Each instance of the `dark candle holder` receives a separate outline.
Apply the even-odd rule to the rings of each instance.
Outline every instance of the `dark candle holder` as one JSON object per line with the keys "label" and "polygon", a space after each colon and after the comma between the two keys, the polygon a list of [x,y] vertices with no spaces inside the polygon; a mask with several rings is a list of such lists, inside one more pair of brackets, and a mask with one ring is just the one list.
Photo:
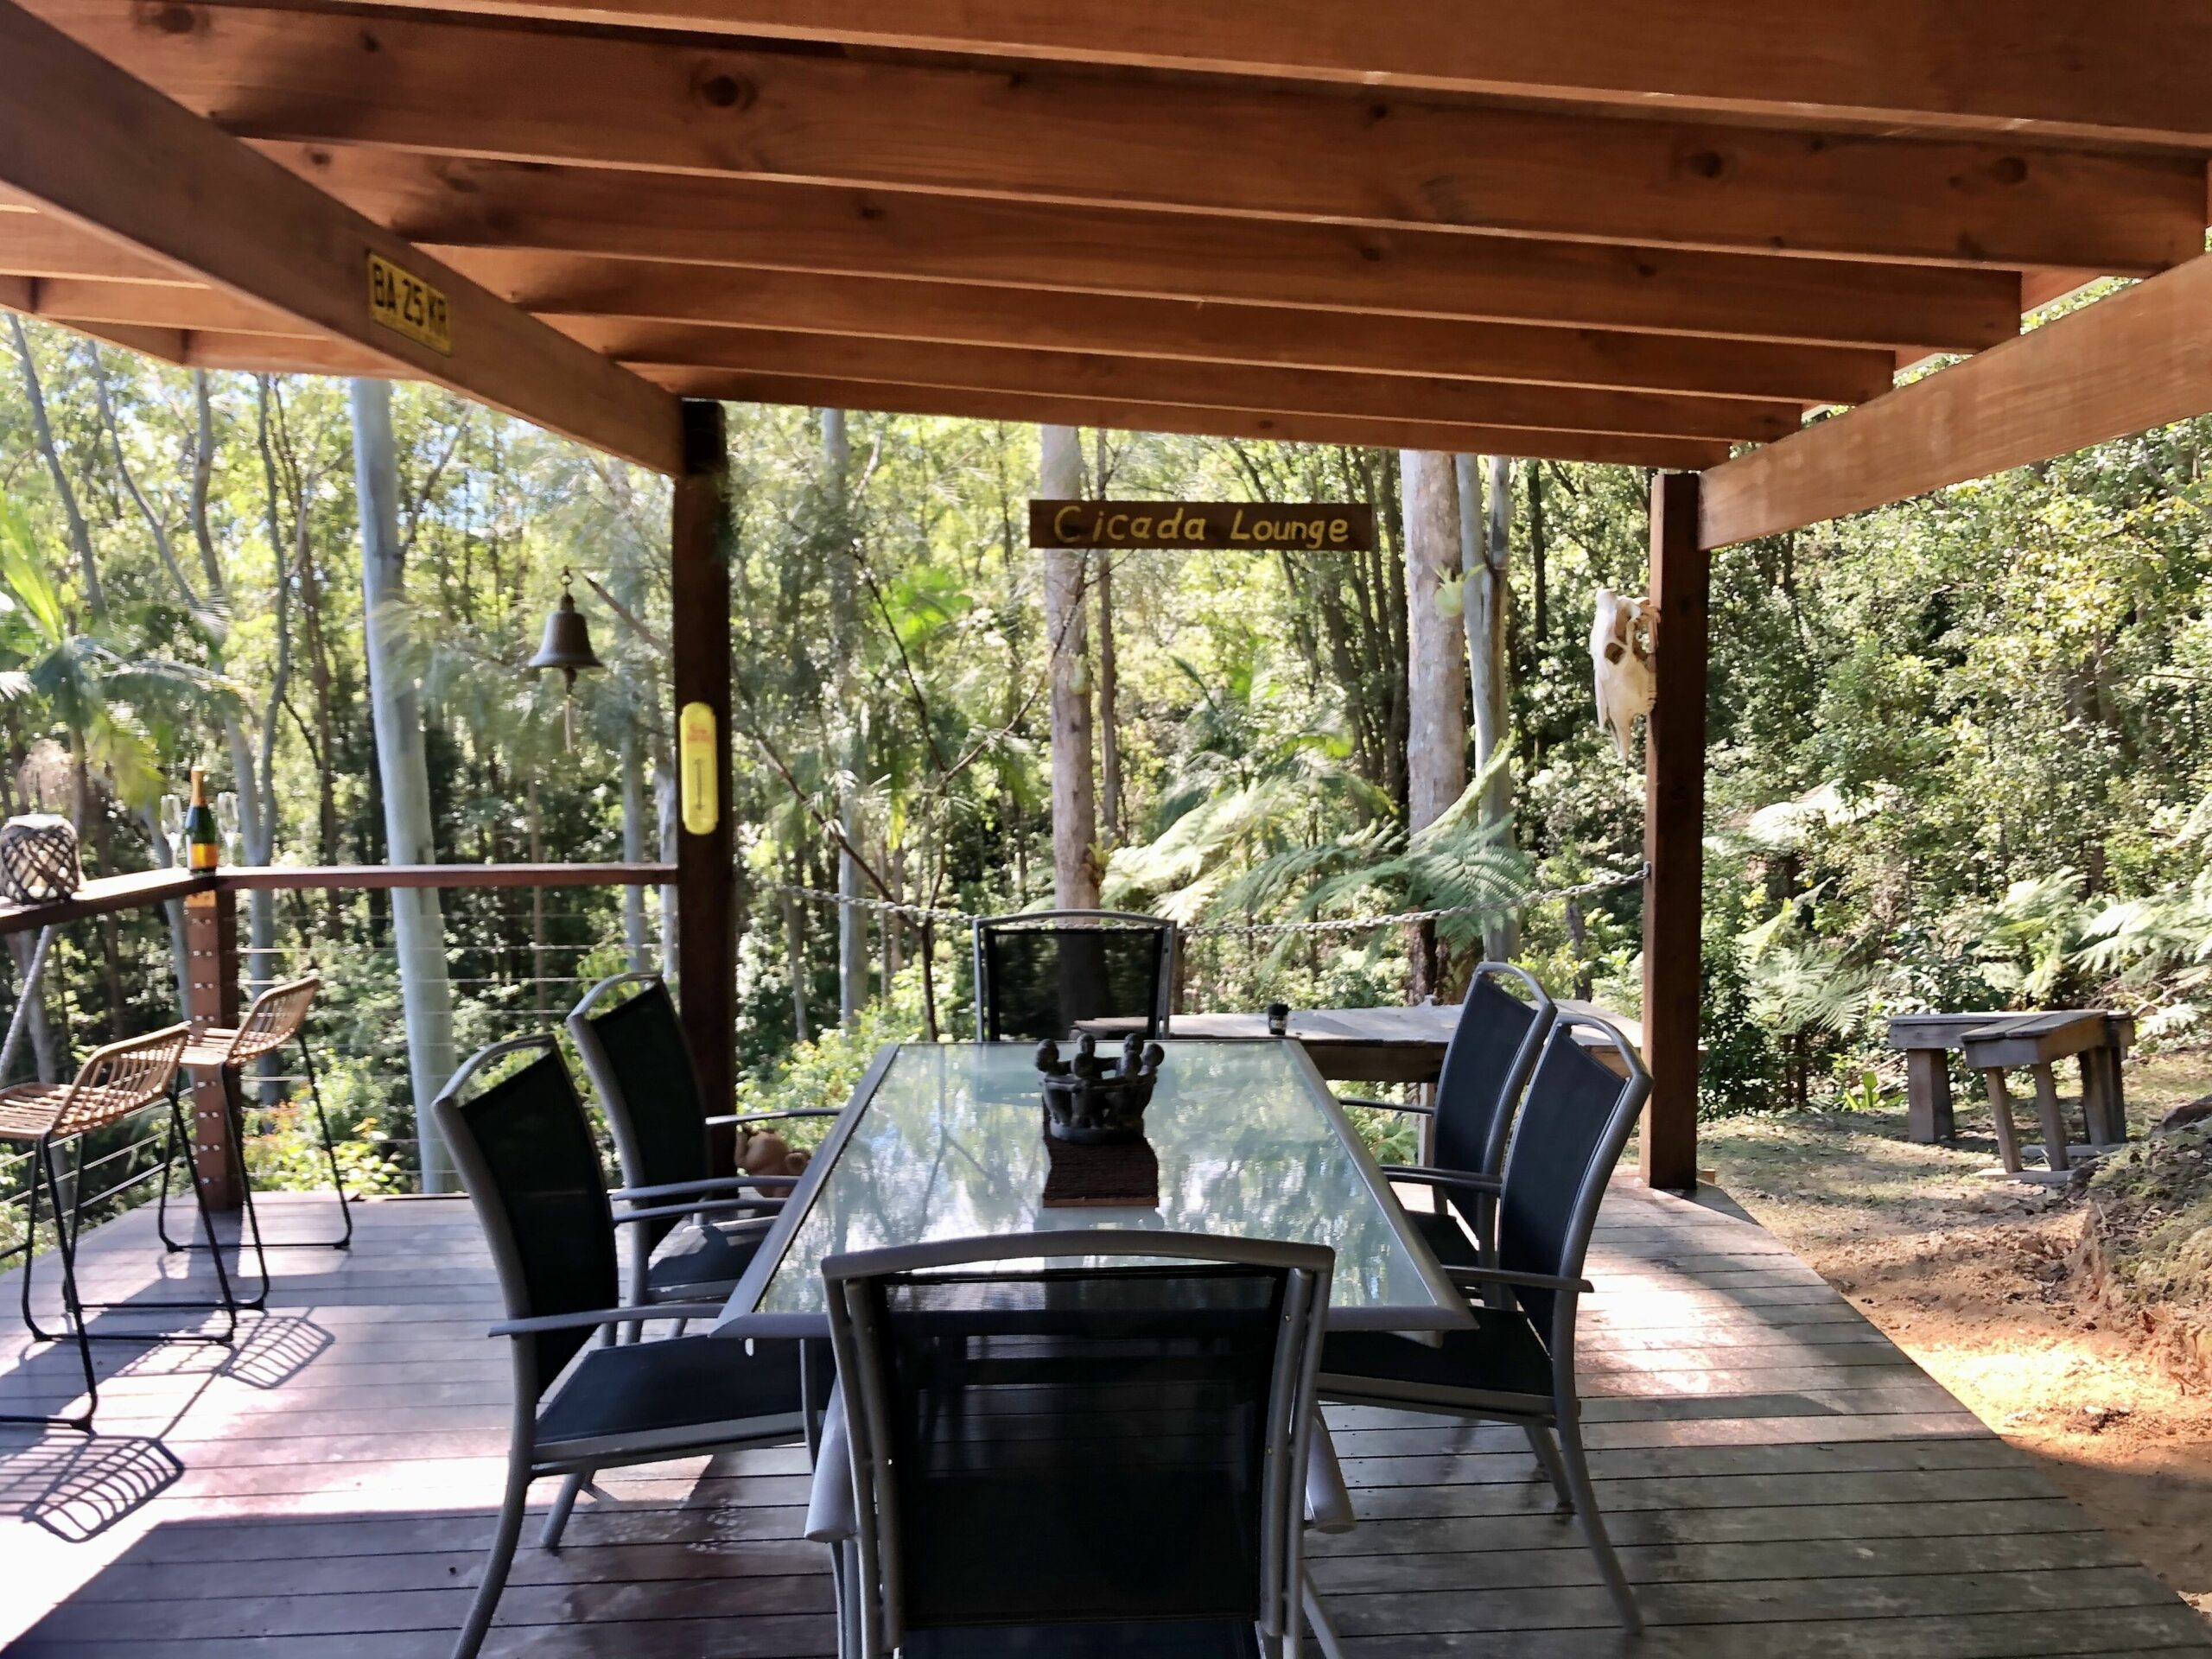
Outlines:
{"label": "dark candle holder", "polygon": [[1088,1033],[1079,1039],[1072,1062],[1063,1061],[1058,1044],[1047,1040],[1039,1045],[1035,1063],[1040,1074],[1049,1135],[1071,1145],[1099,1145],[1143,1140],[1143,1116],[1153,1093],[1164,1052],[1158,1043],[1147,1044],[1134,1033],[1124,1041],[1117,1065],[1109,1069],[1097,1054],[1096,1039]]}

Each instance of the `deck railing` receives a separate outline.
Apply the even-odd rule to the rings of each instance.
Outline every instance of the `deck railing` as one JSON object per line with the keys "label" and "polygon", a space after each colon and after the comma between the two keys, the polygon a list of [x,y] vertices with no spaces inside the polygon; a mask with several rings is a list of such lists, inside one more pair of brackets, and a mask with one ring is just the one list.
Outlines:
{"label": "deck railing", "polygon": [[[167,870],[94,880],[65,899],[34,907],[0,907],[0,937],[50,930],[182,902],[191,956],[182,1014],[200,1024],[230,1024],[264,985],[319,968],[331,984],[308,1027],[326,1092],[365,1085],[405,1096],[410,1067],[401,1010],[368,1019],[339,991],[357,988],[365,964],[389,964],[386,976],[397,988],[397,957],[388,918],[353,908],[334,938],[306,932],[261,947],[240,941],[239,894],[264,892],[345,894],[347,906],[372,906],[371,893],[400,888],[547,893],[667,884],[674,872],[663,864],[233,867],[207,875]],[[658,929],[638,941],[626,936],[621,914],[574,907],[550,910],[534,899],[531,911],[490,925],[449,910],[446,920],[448,976],[460,1040],[487,1039],[556,1025],[599,970],[660,963]],[[81,1190],[87,1220],[103,1219],[155,1196],[167,1125],[148,1119],[88,1145],[82,1166],[64,1168],[65,1195]],[[193,1078],[200,1175],[220,1207],[236,1201],[222,1096],[202,1092],[221,1085]],[[29,1148],[0,1143],[0,1268],[25,1250],[22,1208],[34,1156]],[[286,1052],[245,1080],[250,1122],[306,1079]],[[416,1178],[422,1166],[415,1135],[379,1133],[375,1150]],[[16,982],[0,994],[0,1025],[13,1013],[23,988]],[[64,1022],[64,1046],[84,1051],[92,1042]],[[60,1056],[65,1077],[79,1055]]]}

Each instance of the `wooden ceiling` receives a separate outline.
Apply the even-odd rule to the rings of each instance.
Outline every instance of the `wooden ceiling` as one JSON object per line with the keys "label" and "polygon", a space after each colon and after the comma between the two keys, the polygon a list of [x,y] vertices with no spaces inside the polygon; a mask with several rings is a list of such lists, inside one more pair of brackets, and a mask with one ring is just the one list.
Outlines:
{"label": "wooden ceiling", "polygon": [[[2018,334],[2022,309],[2100,275],[2150,276],[2202,255],[2212,140],[2212,16],[2189,0],[2143,0],[2107,18],[2036,0],[1988,12],[1915,0],[1561,0],[1518,8],[1440,0],[1128,0],[1080,8],[1025,0],[481,0],[458,5],[262,7],[176,0],[29,0],[22,8],[397,239],[488,304],[509,301],[538,371],[488,386],[231,270],[151,255],[50,186],[0,201],[0,302],[188,365],[340,373],[424,372],[593,442],[655,462],[666,442],[610,442],[631,394],[569,361],[571,346],[666,391],[702,397],[1704,467],[1796,429],[1807,408],[1885,397],[1900,361],[1990,347]],[[596,414],[550,418],[531,397],[574,373]],[[142,165],[184,164],[149,143]]]}

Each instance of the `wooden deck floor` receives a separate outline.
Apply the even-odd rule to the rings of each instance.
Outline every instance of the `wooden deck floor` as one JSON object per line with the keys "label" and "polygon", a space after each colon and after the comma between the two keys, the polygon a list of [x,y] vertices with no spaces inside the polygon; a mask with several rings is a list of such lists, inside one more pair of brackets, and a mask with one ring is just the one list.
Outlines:
{"label": "wooden deck floor", "polygon": [[[1316,1574],[1353,1652],[1421,1656],[1881,1656],[1891,1659],[2212,1651],[2198,1619],[1770,1235],[1719,1211],[1619,1186],[1604,1214],[1585,1366],[1594,1473],[1654,1629],[1638,1645],[1620,1639],[1575,1533],[1555,1522],[1517,1433],[1368,1411],[1332,1414],[1363,1524],[1346,1537],[1318,1541]],[[0,1429],[0,1639],[24,1657],[153,1659],[442,1659],[476,1575],[503,1463],[507,1383],[503,1354],[480,1333],[494,1313],[490,1271],[464,1202],[404,1199],[365,1206],[353,1252],[284,1250],[270,1314],[251,1321],[238,1350],[112,1346],[98,1438]],[[798,1538],[806,1465],[797,1446],[608,1476],[614,1504],[582,1507],[557,1556],[524,1543],[487,1653],[658,1658],[828,1654],[830,1588],[821,1551]],[[143,1210],[88,1238],[88,1296],[149,1296],[179,1258],[161,1258]],[[27,1348],[13,1322],[14,1280],[0,1278],[0,1410],[56,1401],[74,1378],[73,1351]],[[272,1200],[273,1231],[321,1225],[327,1199]]]}

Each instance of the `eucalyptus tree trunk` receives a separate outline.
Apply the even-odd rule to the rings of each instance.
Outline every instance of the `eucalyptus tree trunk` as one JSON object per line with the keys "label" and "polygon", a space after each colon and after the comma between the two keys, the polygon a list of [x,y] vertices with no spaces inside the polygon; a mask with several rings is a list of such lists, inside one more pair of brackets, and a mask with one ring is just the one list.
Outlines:
{"label": "eucalyptus tree trunk", "polygon": [[[43,976],[36,987],[27,982],[39,935],[27,931],[8,936],[6,943],[15,964],[19,995],[29,995],[30,1000],[25,1012],[25,1020],[33,1051],[36,1081],[53,1084],[60,1079],[62,1062],[48,1012]],[[0,1082],[15,1081],[0,1077]]]}
{"label": "eucalyptus tree trunk", "polygon": [[[1481,801],[1484,823],[1505,826],[1512,809],[1512,782],[1508,762],[1498,758],[1510,736],[1510,692],[1508,550],[1511,496],[1510,459],[1496,455],[1488,460],[1488,516],[1482,512],[1484,493],[1480,457],[1461,454],[1455,461],[1460,504],[1460,562],[1465,582],[1464,618],[1474,728],[1474,763],[1478,774],[1490,770]],[[1508,960],[1517,947],[1517,926],[1510,912],[1484,918],[1484,951],[1490,960]],[[1510,845],[1510,828],[1500,828],[1500,845]]]}
{"label": "eucalyptus tree trunk", "polygon": [[[387,381],[354,378],[350,393],[362,544],[365,651],[390,864],[435,862],[423,728],[416,690],[402,659],[405,605],[403,550],[398,528],[397,464]],[[450,1154],[440,1138],[429,1108],[455,1068],[452,1001],[441,904],[436,888],[394,888],[391,897],[424,1192],[448,1192],[455,1186]]]}
{"label": "eucalyptus tree trunk", "polygon": [[[677,773],[664,747],[656,749],[654,785],[658,836],[658,861],[672,868],[677,861],[680,815]],[[677,958],[679,914],[677,887],[665,883],[659,888],[659,931],[661,973],[664,978],[674,976]]]}
{"label": "eucalyptus tree trunk", "polygon": [[[1408,450],[1402,453],[1402,494],[1408,612],[1408,830],[1415,832],[1438,819],[1455,803],[1466,786],[1465,661],[1459,630],[1443,606],[1443,588],[1460,560],[1460,505],[1452,459],[1449,454]],[[1408,938],[1412,995],[1416,1000],[1440,993],[1446,976],[1433,924],[1423,924]]]}
{"label": "eucalyptus tree trunk", "polygon": [[[620,745],[621,820],[624,862],[634,865],[645,862],[645,831],[641,747],[635,721],[625,721]],[[634,883],[623,887],[624,938],[631,971],[648,971],[651,959],[647,948],[645,888]]]}
{"label": "eucalyptus tree trunk", "polygon": [[34,438],[62,506],[71,546],[76,556],[87,607],[95,619],[105,618],[107,607],[89,533],[78,498],[63,463],[53,433],[41,383],[28,336],[19,315],[10,311],[9,318],[12,340],[20,367]]}
{"label": "eucalyptus tree trunk", "polygon": [[850,447],[845,410],[825,408],[819,413],[827,504],[834,546],[831,565],[835,652],[837,657],[837,717],[846,741],[839,763],[848,779],[840,790],[839,824],[842,840],[837,855],[839,1022],[849,1028],[867,1002],[869,962],[866,914],[859,904],[864,880],[853,852],[861,833],[858,795],[866,753],[860,676],[855,670],[858,645],[856,576],[849,495]]}
{"label": "eucalyptus tree trunk", "polygon": [[[1052,799],[1055,906],[1063,909],[1096,908],[1099,902],[1101,874],[1093,772],[1093,734],[1084,593],[1088,572],[1085,554],[1069,549],[1045,552],[1044,588],[1047,645],[1050,655]],[[1077,499],[1083,493],[1084,472],[1078,431],[1071,426],[1040,426],[1040,494],[1048,499]]]}

